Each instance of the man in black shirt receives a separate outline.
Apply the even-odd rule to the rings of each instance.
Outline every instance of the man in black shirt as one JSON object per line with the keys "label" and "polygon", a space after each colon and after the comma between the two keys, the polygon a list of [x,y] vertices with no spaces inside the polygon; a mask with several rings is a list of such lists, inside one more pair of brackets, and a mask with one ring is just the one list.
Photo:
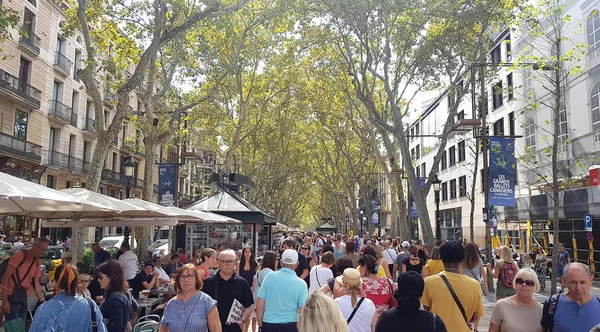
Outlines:
{"label": "man in black shirt", "polygon": [[169,263],[165,265],[164,269],[167,274],[172,278],[176,277],[179,260],[179,255],[175,253],[171,257],[171,259]]}
{"label": "man in black shirt", "polygon": [[[202,291],[217,301],[217,306],[222,327],[223,332],[241,332],[244,324],[249,318],[252,312],[253,298],[250,287],[244,278],[239,277],[234,274],[236,262],[236,255],[234,251],[228,249],[219,253],[218,258],[219,271],[205,279]],[[236,310],[235,318],[228,320],[230,312],[234,303],[234,299],[236,304]]]}
{"label": "man in black shirt", "polygon": [[151,263],[146,263],[143,270],[139,273],[135,277],[130,284],[131,289],[134,297],[139,298],[139,292],[145,289],[150,290],[159,285],[158,278],[159,273],[153,271],[155,266]]}
{"label": "man in black shirt", "polygon": [[[309,265],[307,259],[303,255],[299,255],[298,265],[295,270],[298,277],[306,281],[306,280],[309,275]],[[296,250],[296,242],[293,238],[289,238],[284,241],[282,245],[281,252],[285,251],[287,249],[292,249]]]}

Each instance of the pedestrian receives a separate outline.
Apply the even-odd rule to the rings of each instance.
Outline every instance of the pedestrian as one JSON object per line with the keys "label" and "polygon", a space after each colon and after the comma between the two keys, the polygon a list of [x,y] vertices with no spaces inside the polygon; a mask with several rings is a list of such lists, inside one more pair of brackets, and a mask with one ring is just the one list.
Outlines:
{"label": "pedestrian", "polygon": [[[295,269],[296,274],[300,279],[305,280],[309,273],[309,265],[307,260],[303,255],[299,255],[297,267]],[[279,254],[282,255],[285,250],[290,249],[296,250],[296,242],[293,238],[289,238],[283,242],[282,249]]]}
{"label": "pedestrian", "polygon": [[315,255],[318,263],[320,260],[320,256],[322,255],[322,251],[324,243],[324,242],[321,235],[319,233],[315,232],[314,234],[315,242],[314,240],[315,246]]}
{"label": "pedestrian", "polygon": [[360,257],[356,250],[355,242],[351,240],[346,242],[346,248],[345,246],[346,254],[342,257],[346,257],[349,258],[352,262],[354,268],[358,268],[358,261]]}
{"label": "pedestrian", "polygon": [[62,265],[74,265],[72,264],[73,259],[72,254],[71,252],[63,252],[61,256],[61,259]]}
{"label": "pedestrian", "polygon": [[[254,303],[251,289],[246,280],[234,273],[236,265],[236,253],[230,249],[222,250],[218,257],[218,261],[219,271],[204,280],[203,291],[217,302],[217,307],[220,319],[222,331],[233,332],[241,332],[245,323],[249,320],[253,312],[252,305]],[[236,316],[229,316],[231,312],[234,308],[241,311],[241,314]]]}
{"label": "pedestrian", "polygon": [[185,332],[189,331],[200,332],[218,332],[222,332],[221,324],[217,307],[217,302],[202,291],[203,283],[196,268],[193,264],[186,264],[179,269],[175,278],[174,290],[179,293],[167,303],[160,324],[159,332]]}
{"label": "pedestrian", "polygon": [[576,262],[565,265],[561,281],[568,290],[568,292],[553,295],[545,300],[541,323],[542,327],[553,332],[568,332],[589,331],[600,323],[600,298],[592,295],[590,291],[592,286],[593,276],[588,266],[579,262]]}
{"label": "pedestrian", "polygon": [[327,295],[331,294],[334,299],[344,295],[342,276],[344,271],[349,268],[354,268],[351,260],[347,257],[342,257],[337,263],[335,267],[335,278],[330,280],[318,290]]}
{"label": "pedestrian", "polygon": [[97,305],[90,299],[85,297],[77,296],[79,292],[78,285],[78,275],[76,269],[70,265],[59,265],[55,272],[56,290],[57,294],[53,298],[39,306],[36,310],[29,331],[34,332],[78,331],[86,332],[90,332],[94,331],[92,327],[92,315],[94,318],[98,332],[103,332],[107,331],[103,322],[103,318]]}
{"label": "pedestrian", "polygon": [[46,235],[45,237],[48,241],[48,242],[49,245],[53,245],[53,243],[51,239],[50,240],[50,235]]}
{"label": "pedestrian", "polygon": [[424,289],[424,281],[420,274],[414,271],[409,271],[398,276],[398,288],[394,295],[398,305],[383,312],[379,318],[375,327],[374,331],[379,332],[392,332],[397,331],[399,326],[408,331],[433,332],[446,332],[447,330],[441,318],[437,315],[424,310],[420,310],[421,303],[420,302]]}
{"label": "pedestrian", "polygon": [[190,262],[190,259],[188,255],[183,252],[185,251],[181,248],[178,248],[177,251],[177,253],[179,257],[179,262],[182,264],[186,264]]}
{"label": "pedestrian", "polygon": [[277,254],[272,251],[268,251],[264,253],[262,261],[260,267],[260,271],[258,271],[254,278],[252,287],[254,303],[253,307],[256,314],[256,304],[258,300],[257,295],[260,288],[264,282],[264,280],[268,274],[275,271],[276,267]]}
{"label": "pedestrian", "polygon": [[34,293],[40,302],[45,302],[45,296],[40,283],[41,270],[39,257],[43,255],[48,248],[48,243],[46,238],[39,238],[34,241],[34,245],[30,249],[18,251],[9,258],[8,264],[1,279],[2,297],[2,307],[6,321],[18,318],[21,318],[25,323],[28,309],[27,301],[27,297]]}
{"label": "pedestrian", "polygon": [[571,263],[570,255],[568,251],[566,251],[564,247],[564,243],[560,242],[558,246],[558,250],[556,259],[556,263],[557,273],[556,272],[557,280],[559,283],[562,279],[564,268],[567,264]]}
{"label": "pedestrian", "polygon": [[383,269],[384,275],[382,276],[392,279],[392,274],[390,273],[394,270],[389,270],[390,262],[385,258],[385,254],[383,246],[379,245],[375,246],[377,262],[379,266]]}
{"label": "pedestrian", "polygon": [[153,259],[154,271],[154,272],[158,272],[158,278],[159,284],[168,284],[170,281],[170,277],[164,269],[163,270],[162,263],[162,258],[160,257],[156,257]]}
{"label": "pedestrian", "polygon": [[0,248],[1,250],[4,246],[5,242],[5,237],[4,235],[0,235]]}
{"label": "pedestrian", "polygon": [[270,273],[261,286],[257,295],[258,299],[256,306],[256,312],[259,326],[262,332],[297,332],[298,312],[304,305],[308,296],[308,291],[305,282],[297,276],[294,271],[298,265],[299,256],[296,250],[292,249],[286,249],[281,256],[281,270]]}
{"label": "pedestrian", "polygon": [[78,285],[77,283],[78,289],[78,293],[87,298],[92,299],[92,297],[89,289],[87,288],[90,284],[91,280],[91,276],[88,274],[84,273],[78,275]]}
{"label": "pedestrian", "polygon": [[23,240],[23,238],[22,237],[18,237],[16,241],[16,242],[13,243],[13,247],[20,247],[24,245]]}
{"label": "pedestrian", "polygon": [[[445,267],[444,271],[437,275],[428,276],[424,281],[424,289],[421,301],[424,309],[439,316],[444,323],[448,331],[457,332],[467,332],[472,331],[471,326],[473,324],[473,329],[477,330],[479,323],[480,317],[484,315],[484,310],[479,283],[473,279],[466,276],[460,272],[460,265],[465,257],[465,250],[461,242],[448,240],[442,243],[440,247],[440,256]],[[456,295],[456,299],[454,301],[452,293]],[[462,313],[461,306],[464,310],[464,316]]]}
{"label": "pedestrian", "polygon": [[171,255],[169,263],[167,263],[164,267],[165,272],[169,275],[170,278],[174,278],[177,273],[177,270],[179,262],[179,255],[176,253]]}
{"label": "pedestrian", "polygon": [[137,264],[138,260],[137,255],[131,251],[129,243],[123,242],[120,247],[122,253],[119,257],[118,261],[121,265],[124,273],[125,279],[129,282],[133,281],[138,272]]}
{"label": "pedestrian", "polygon": [[202,263],[201,256],[201,251],[203,250],[197,249],[196,249],[192,257],[190,257],[190,263],[197,267]]}
{"label": "pedestrian", "polygon": [[376,258],[369,254],[364,254],[359,261],[359,270],[362,277],[362,288],[367,298],[371,299],[375,305],[376,309],[376,315],[379,316],[384,311],[396,304],[393,295],[397,285],[391,280],[385,277],[382,277],[377,274],[377,270],[381,268],[377,263]]}
{"label": "pedestrian", "polygon": [[393,273],[394,262],[397,255],[397,253],[393,245],[392,247],[390,241],[382,241],[382,246],[384,250],[384,257],[385,259],[388,263],[388,270]]}
{"label": "pedestrian", "polygon": [[481,290],[483,295],[486,296],[488,295],[487,281],[487,275],[485,267],[483,261],[479,255],[479,250],[477,244],[470,242],[464,245],[465,251],[465,259],[462,265],[463,269],[463,273],[469,277],[477,280],[480,284]]}
{"label": "pedestrian", "polygon": [[547,273],[548,259],[542,247],[538,245],[536,252],[534,264],[534,269],[537,275],[540,285],[540,290],[543,292],[545,289],[545,284]]}
{"label": "pedestrian", "polygon": [[426,262],[418,256],[419,248],[415,245],[411,245],[408,251],[411,255],[402,261],[403,265],[402,266],[402,273],[409,271],[414,271],[420,274],[424,278],[428,276],[428,271],[425,267]]}
{"label": "pedestrian", "polygon": [[63,247],[64,245],[65,250],[68,251],[70,250],[71,246],[71,240],[70,236],[66,236],[66,237]]}
{"label": "pedestrian", "polygon": [[425,245],[423,244],[422,240],[417,240],[416,245],[418,248],[418,257],[422,259],[423,261],[427,261],[428,257],[429,259],[429,254]]}
{"label": "pedestrian", "polygon": [[519,332],[540,331],[542,328],[540,324],[542,316],[542,305],[532,297],[535,292],[539,291],[540,287],[539,281],[535,272],[529,268],[519,269],[516,275],[514,286],[517,294],[497,301],[491,315],[490,322],[489,332],[498,332],[502,331]]}
{"label": "pedestrian", "polygon": [[310,280],[309,287],[309,295],[318,290],[330,280],[334,278],[331,268],[335,262],[335,257],[333,253],[327,252],[322,255],[321,264],[314,266],[311,270],[309,276]]}
{"label": "pedestrian", "polygon": [[110,253],[104,249],[97,243],[93,243],[91,246],[92,250],[94,253],[94,263],[97,268],[99,266],[111,258]]}
{"label": "pedestrian", "polygon": [[374,246],[371,245],[371,244],[367,244],[361,248],[360,255],[361,257],[365,255],[366,254],[370,255],[376,258],[376,264],[378,265],[377,272],[377,276],[384,277],[388,277],[387,264],[388,263],[384,263],[384,260],[382,256],[382,250],[378,253]]}
{"label": "pedestrian", "polygon": [[316,292],[309,296],[301,310],[300,317],[298,323],[298,332],[314,332],[318,331],[337,332],[349,332],[348,326],[335,302],[330,298],[319,292]]}
{"label": "pedestrian", "polygon": [[145,263],[144,267],[136,276],[129,285],[132,291],[133,296],[137,298],[141,298],[140,293],[143,289],[149,291],[154,288],[157,288],[159,284],[159,280],[158,279],[159,275],[158,271],[154,271],[154,267],[153,263],[149,262]]}
{"label": "pedestrian", "polygon": [[340,235],[336,235],[334,239],[333,250],[334,248],[334,254],[336,259],[339,259],[345,255],[345,250],[341,243],[342,240]]}
{"label": "pedestrian", "polygon": [[[315,256],[314,258],[312,254],[311,253],[311,247],[309,244],[305,243],[301,246],[300,255],[301,255],[305,257],[308,263],[308,269],[311,271],[314,266],[317,265],[317,261]],[[311,286],[310,281],[310,273],[309,271],[309,275],[307,275],[304,279],[304,280],[309,288],[309,290]]]}
{"label": "pedestrian", "polygon": [[403,266],[403,262],[405,258],[410,257],[408,250],[411,244],[407,241],[402,241],[400,247],[401,247],[401,251],[399,251],[394,262],[394,266],[393,275],[396,278],[398,274],[402,271]]}
{"label": "pedestrian", "polygon": [[439,246],[434,246],[432,249],[431,253],[431,257],[427,262],[425,266],[428,272],[427,275],[432,275],[437,274],[443,271],[444,271],[444,267],[443,263],[440,258],[439,251]]}
{"label": "pedestrian", "polygon": [[343,273],[342,279],[344,295],[335,299],[335,301],[339,308],[344,318],[348,323],[349,332],[370,332],[374,329],[377,318],[375,306],[372,300],[367,298],[362,289],[362,279],[360,273],[356,269],[348,268]]}
{"label": "pedestrian", "polygon": [[201,279],[204,280],[210,276],[209,268],[210,270],[216,266],[217,254],[215,250],[211,248],[206,248],[201,251],[200,258],[202,263],[197,267]]}
{"label": "pedestrian", "polygon": [[492,272],[493,278],[498,279],[496,293],[496,301],[516,294],[516,290],[513,286],[514,278],[519,268],[517,263],[512,258],[512,251],[506,246],[501,246],[498,251],[500,258],[492,270],[491,263],[487,263],[487,268]]}
{"label": "pedestrian", "polygon": [[[244,247],[242,250],[242,255],[238,265],[237,269],[239,276],[246,280],[249,286],[252,294],[253,292],[254,294],[253,285],[254,278],[258,270],[258,264],[256,261],[254,254],[254,250],[250,247]],[[254,307],[254,299],[253,301],[253,309],[251,313],[250,318],[244,322],[244,332],[247,332],[249,327],[250,326],[254,327],[256,324],[256,317]]]}
{"label": "pedestrian", "polygon": [[100,307],[108,332],[126,332],[129,321],[131,318],[132,311],[137,310],[136,305],[132,301],[132,297],[127,291],[127,285],[124,274],[123,268],[119,262],[111,259],[107,261],[98,267],[99,277],[99,282],[101,287],[106,293],[106,298]]}

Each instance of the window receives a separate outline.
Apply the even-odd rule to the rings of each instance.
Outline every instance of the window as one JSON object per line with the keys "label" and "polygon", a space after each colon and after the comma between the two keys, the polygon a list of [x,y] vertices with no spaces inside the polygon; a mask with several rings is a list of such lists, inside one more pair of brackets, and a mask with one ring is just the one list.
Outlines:
{"label": "window", "polygon": [[596,82],[593,86],[591,94],[591,103],[592,107],[591,111],[592,115],[592,127],[594,133],[600,133],[600,82]]}
{"label": "window", "polygon": [[526,96],[527,98],[532,91],[531,69],[530,68],[526,68],[523,72],[523,85],[524,93]]}
{"label": "window", "polygon": [[441,169],[443,170],[447,168],[447,154],[445,150],[442,154],[441,161]]}
{"label": "window", "polygon": [[533,119],[530,116],[526,120],[524,128],[524,134],[526,151],[532,151],[532,152],[536,150],[535,126]]}
{"label": "window", "polygon": [[15,137],[22,140],[26,140],[27,138],[28,113],[19,110],[15,110],[14,132],[13,135]]}
{"label": "window", "polygon": [[66,181],[66,187],[65,185],[66,189],[71,188],[71,181]]}
{"label": "window", "polygon": [[502,62],[501,51],[501,45],[497,45],[492,51],[490,55],[491,57],[491,62],[494,63],[500,63]]}
{"label": "window", "polygon": [[411,148],[411,157],[413,160],[416,159],[416,155],[414,147],[412,150]]}
{"label": "window", "polygon": [[456,163],[456,150],[455,146],[451,146],[449,150],[449,165],[450,167],[455,165]]}
{"label": "window", "polygon": [[89,162],[90,160],[90,154],[91,148],[90,150],[91,143],[87,141],[84,141],[83,148],[83,161],[85,162]]}
{"label": "window", "polygon": [[505,119],[501,118],[499,120],[495,122],[493,128],[494,132],[494,136],[504,136],[504,120]]}
{"label": "window", "polygon": [[458,143],[458,161],[460,162],[465,160],[466,158],[465,141],[463,140]]}
{"label": "window", "polygon": [[506,46],[506,57],[507,61],[510,61],[512,59],[511,48],[511,37],[509,33],[505,38],[504,42]]}
{"label": "window", "polygon": [[459,179],[459,197],[465,197],[466,195],[466,185],[467,187],[466,180],[466,176],[460,176]]}
{"label": "window", "polygon": [[563,143],[567,141],[569,135],[568,134],[568,128],[567,113],[566,106],[564,102],[564,98],[565,97],[561,98],[559,114],[559,133],[558,138],[559,142]]}
{"label": "window", "polygon": [[[30,71],[31,66],[31,62],[21,57],[20,59],[19,78],[19,82],[25,83],[29,83]],[[19,84],[19,89],[23,92],[29,93],[29,91],[27,91],[27,88],[26,84]]]}
{"label": "window", "polygon": [[450,181],[450,199],[454,199],[457,198],[457,194],[456,187],[457,184],[456,179],[454,179]]}
{"label": "window", "polygon": [[55,185],[56,185],[55,181],[55,177],[52,175],[47,175],[47,179],[46,184],[47,187],[55,189]]}
{"label": "window", "polygon": [[421,173],[424,175],[422,176],[427,176],[426,167],[426,163],[422,163],[421,166]]}
{"label": "window", "polygon": [[461,120],[465,118],[465,112],[466,111],[462,110],[457,114],[457,120]]}
{"label": "window", "polygon": [[421,168],[420,167],[416,167],[416,170],[415,168],[417,178],[421,177],[420,170],[421,172]]}
{"label": "window", "polygon": [[443,201],[448,200],[448,184],[447,182],[443,182],[441,186],[441,200]]}
{"label": "window", "polygon": [[27,32],[29,36],[27,37],[32,38],[34,37],[31,34],[35,32],[36,16],[32,11],[27,8],[24,8],[23,25],[23,29]]}
{"label": "window", "polygon": [[416,159],[420,159],[421,155],[421,149],[420,145],[417,145],[415,149],[416,151]]}
{"label": "window", "polygon": [[502,81],[499,82],[493,86],[492,90],[493,102],[493,109],[495,110],[501,106],[503,105],[503,93],[502,89],[503,89],[502,85]]}
{"label": "window", "polygon": [[598,48],[600,44],[600,16],[597,9],[594,9],[587,19],[587,41],[591,50],[594,50]]}
{"label": "window", "polygon": [[507,86],[508,92],[507,90],[508,95],[508,99],[509,101],[514,99],[514,93],[513,78],[513,74],[511,73],[507,75]]}

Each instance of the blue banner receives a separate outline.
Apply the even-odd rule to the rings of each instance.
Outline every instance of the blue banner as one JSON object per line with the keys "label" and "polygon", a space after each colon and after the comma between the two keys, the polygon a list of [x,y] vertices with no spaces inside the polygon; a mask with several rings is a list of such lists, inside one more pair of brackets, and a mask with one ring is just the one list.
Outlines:
{"label": "blue banner", "polygon": [[378,224],[379,222],[379,212],[377,208],[377,206],[378,200],[371,200],[371,223],[374,224]]}
{"label": "blue banner", "polygon": [[175,206],[175,198],[177,194],[177,165],[171,165],[168,164],[164,165],[159,165],[158,168],[159,177],[158,192],[158,204],[164,206]]}
{"label": "blue banner", "polygon": [[489,154],[488,193],[489,206],[503,206],[514,207],[515,203],[515,173],[516,169],[514,149],[514,139],[510,138],[506,138],[490,137]]}
{"label": "blue banner", "polygon": [[[418,212],[416,202],[411,192],[409,195],[409,205],[410,209],[409,214],[411,218],[418,218]],[[425,188],[426,180],[426,178],[422,177],[418,178],[417,177],[417,181],[421,190]]]}

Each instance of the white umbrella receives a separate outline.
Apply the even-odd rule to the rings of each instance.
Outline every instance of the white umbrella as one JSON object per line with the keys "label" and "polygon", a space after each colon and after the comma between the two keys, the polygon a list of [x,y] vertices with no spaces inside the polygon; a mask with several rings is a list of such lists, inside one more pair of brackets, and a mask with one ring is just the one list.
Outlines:
{"label": "white umbrella", "polygon": [[208,223],[215,223],[238,224],[243,223],[240,220],[225,216],[210,212],[203,211],[197,210],[189,210],[184,209],[183,211]]}

